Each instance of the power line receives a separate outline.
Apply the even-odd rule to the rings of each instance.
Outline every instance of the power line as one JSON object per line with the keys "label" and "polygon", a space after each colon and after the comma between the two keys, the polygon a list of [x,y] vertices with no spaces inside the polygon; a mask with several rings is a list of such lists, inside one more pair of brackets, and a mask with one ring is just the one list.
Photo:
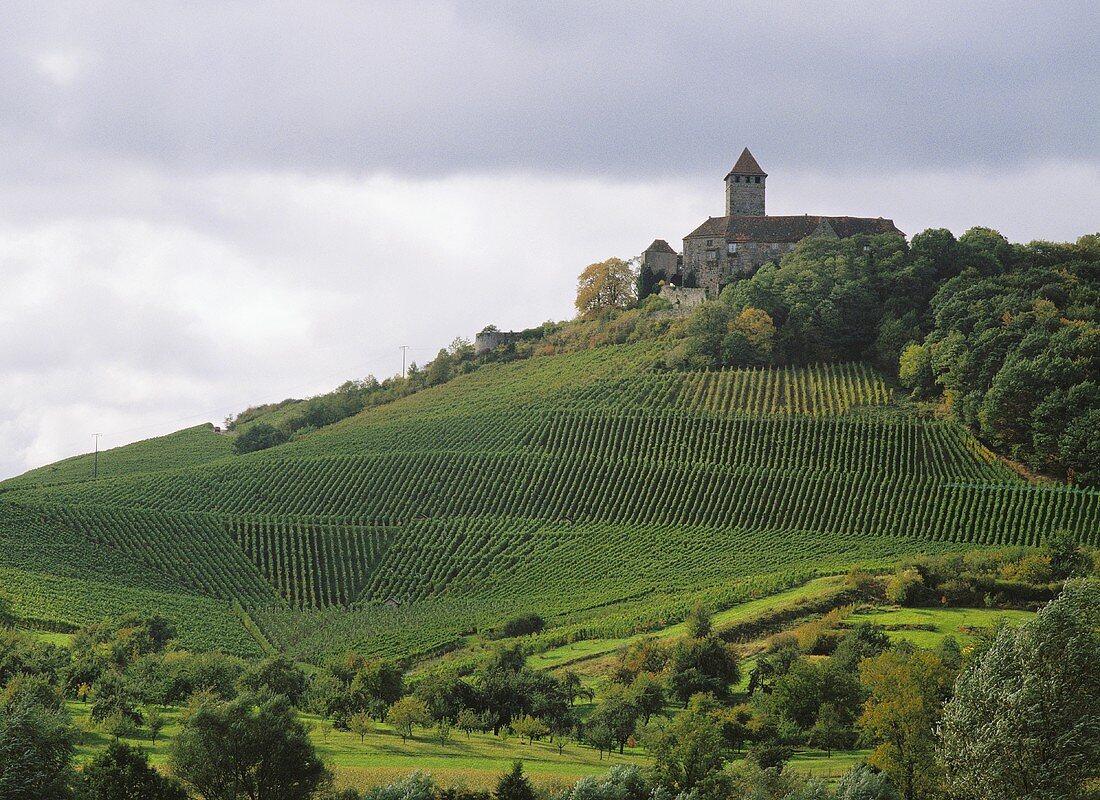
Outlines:
{"label": "power line", "polygon": [[104,434],[101,433],[92,433],[95,444],[93,467],[93,479],[97,479],[98,469],[98,445],[100,437]]}

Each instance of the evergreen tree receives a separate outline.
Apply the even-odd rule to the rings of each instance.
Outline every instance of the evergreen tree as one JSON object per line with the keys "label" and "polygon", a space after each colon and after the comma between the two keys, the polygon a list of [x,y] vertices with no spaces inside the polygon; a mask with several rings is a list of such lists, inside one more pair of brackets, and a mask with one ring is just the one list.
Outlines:
{"label": "evergreen tree", "polygon": [[494,794],[495,800],[535,800],[535,791],[530,781],[523,772],[523,762],[516,760],[510,771],[502,775],[497,784]]}

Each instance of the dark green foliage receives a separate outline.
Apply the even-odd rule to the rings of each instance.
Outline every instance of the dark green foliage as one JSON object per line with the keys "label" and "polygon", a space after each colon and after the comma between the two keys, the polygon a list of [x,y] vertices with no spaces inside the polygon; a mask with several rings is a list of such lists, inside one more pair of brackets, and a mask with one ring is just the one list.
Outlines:
{"label": "dark green foliage", "polygon": [[171,759],[172,772],[207,800],[307,800],[328,777],[327,770],[315,751],[305,728],[297,718],[286,698],[277,696],[264,699],[244,697],[228,703],[203,703],[186,722],[174,743]]}
{"label": "dark green foliage", "polygon": [[960,260],[976,269],[944,283],[932,300],[933,324],[924,343],[929,350],[936,384],[951,395],[953,413],[964,423],[980,430],[991,443],[1034,469],[1074,477],[1078,483],[1095,485],[1095,439],[1080,435],[1100,408],[1100,326],[1100,285],[1097,280],[1100,251],[1096,237],[1083,237],[1075,244],[1058,245],[1040,242],[1024,246],[1006,244],[990,231],[977,231],[959,241]]}
{"label": "dark green foliage", "polygon": [[82,772],[85,795],[89,800],[187,800],[188,795],[185,789],[175,781],[161,775],[149,765],[147,755],[142,751],[122,743],[115,742],[111,744],[99,755],[84,767]]}
{"label": "dark green foliage", "polygon": [[1002,627],[987,648],[965,669],[956,682],[954,697],[946,706],[942,728],[942,756],[950,788],[959,796],[984,800],[1008,797],[1030,800],[1055,797],[1071,800],[1096,796],[1089,786],[1100,778],[1100,617],[1100,581],[1069,581],[1062,596],[1042,609],[1035,618],[1016,628]]}
{"label": "dark green foliage", "polygon": [[535,800],[536,796],[534,788],[524,773],[521,761],[515,761],[510,771],[501,776],[493,793],[495,800]]}
{"label": "dark green foliage", "polygon": [[240,678],[239,684],[243,690],[255,693],[263,691],[284,696],[293,704],[298,705],[306,689],[306,678],[304,672],[283,656],[274,656],[252,665],[248,669]]}
{"label": "dark green foliage", "polygon": [[61,711],[63,707],[62,698],[56,685],[52,683],[48,674],[44,674],[29,672],[22,672],[11,678],[0,692],[0,713],[7,713],[25,698],[30,698],[37,706],[52,711]]}
{"label": "dark green foliage", "polygon": [[90,714],[92,721],[101,722],[117,715],[139,725],[143,720],[143,716],[138,708],[139,699],[124,676],[113,670],[108,670],[102,674],[92,687],[91,698],[92,705]]}
{"label": "dark green foliage", "polygon": [[70,788],[74,775],[71,764],[74,751],[75,735],[66,712],[43,707],[32,697],[27,695],[19,698],[10,709],[0,713],[0,796],[6,800],[62,800],[71,796]]}
{"label": "dark green foliage", "polygon": [[686,792],[699,787],[721,770],[726,761],[725,745],[720,723],[713,713],[718,709],[713,699],[705,695],[697,695],[689,701],[686,711],[676,716],[666,729],[656,733],[650,747],[654,760],[653,772],[658,784],[673,792]]}
{"label": "dark green foliage", "polygon": [[840,670],[853,671],[857,669],[860,661],[864,658],[872,658],[884,652],[890,645],[890,638],[882,627],[869,622],[861,622],[847,632],[838,644],[831,657],[833,663]]}
{"label": "dark green foliage", "polygon": [[791,747],[773,742],[766,742],[753,745],[748,752],[748,757],[763,770],[782,768],[793,756],[794,752]]}
{"label": "dark green foliage", "polygon": [[[1047,540],[1045,544],[1045,549],[1050,560],[1052,577],[1056,580],[1063,580],[1072,576],[1083,574],[1089,565],[1089,558],[1082,550],[1073,536],[1069,531],[1061,529],[1054,532]],[[1100,438],[1100,428],[1094,432]]]}
{"label": "dark green foliage", "polygon": [[233,444],[234,452],[241,454],[254,452],[266,449],[285,443],[289,437],[287,433],[267,423],[255,423],[238,435]]}
{"label": "dark green foliage", "polygon": [[765,311],[776,326],[775,363],[807,363],[868,358],[893,367],[903,342],[894,334],[892,322],[903,328],[917,327],[922,302],[931,294],[931,278],[919,263],[912,263],[900,238],[889,236],[833,240],[808,239],[799,244],[795,251],[782,259],[780,265],[767,264],[748,279],[729,285],[719,300],[733,316],[751,307]]}
{"label": "dark green foliage", "polygon": [[639,304],[643,303],[647,298],[659,291],[659,286],[661,279],[646,265],[644,264],[640,267],[637,279],[636,295]]}
{"label": "dark green foliage", "polygon": [[476,695],[464,699],[471,707],[483,713],[488,725],[495,734],[514,720],[527,715],[539,718],[554,731],[572,727],[573,715],[566,692],[557,678],[546,672],[533,670],[525,666],[525,659],[521,647],[517,646],[496,651],[491,659],[475,676]]}
{"label": "dark green foliage", "polygon": [[[482,699],[477,689],[469,682],[456,675],[450,674],[429,674],[417,683],[414,694],[426,703],[433,720],[450,720],[468,732],[477,728],[478,715],[473,709],[482,708]],[[468,714],[463,718],[463,711]]]}
{"label": "dark green foliage", "polygon": [[57,646],[38,641],[31,635],[13,628],[0,628],[0,687],[5,685],[13,678],[22,673],[43,676],[51,683],[57,684],[69,663],[69,656],[66,650]]}
{"label": "dark green foliage", "polygon": [[712,617],[708,610],[702,604],[697,604],[689,615],[685,621],[688,635],[692,638],[697,639],[702,639],[708,636],[712,630]]}
{"label": "dark green foliage", "polygon": [[364,712],[376,719],[381,719],[391,705],[403,696],[403,671],[395,663],[383,659],[371,658],[352,652],[346,654],[343,658],[330,663],[328,671],[334,681],[326,684],[328,688],[320,703],[324,716],[331,716],[336,727],[345,728],[352,713]]}
{"label": "dark green foliage", "polygon": [[500,638],[507,638],[531,634],[540,632],[545,626],[545,622],[539,614],[535,613],[521,615],[513,618],[504,623],[500,630],[499,634]]}
{"label": "dark green foliage", "polygon": [[740,679],[740,671],[737,658],[732,648],[713,635],[703,639],[682,641],[674,648],[669,685],[671,694],[685,704],[694,695],[702,693],[709,694],[721,700],[729,699],[729,686]]}
{"label": "dark green foliage", "polygon": [[640,714],[640,710],[629,695],[619,688],[603,699],[589,718],[588,724],[605,728],[610,732],[612,743],[618,746],[621,754],[626,743],[634,733]]}

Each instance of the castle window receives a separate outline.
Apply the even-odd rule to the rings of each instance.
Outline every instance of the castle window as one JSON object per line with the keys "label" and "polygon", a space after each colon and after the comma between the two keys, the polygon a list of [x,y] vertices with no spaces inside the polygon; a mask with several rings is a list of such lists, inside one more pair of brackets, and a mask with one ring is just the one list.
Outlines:
{"label": "castle window", "polygon": [[761,181],[760,177],[758,176],[756,177],[755,178],[755,183],[759,184]]}
{"label": "castle window", "polygon": [[736,254],[738,250],[738,243],[728,243],[727,250],[728,254]]}
{"label": "castle window", "polygon": [[740,176],[735,176],[734,181],[738,183],[740,182]]}
{"label": "castle window", "polygon": [[717,250],[707,250],[707,261],[712,262],[717,260]]}

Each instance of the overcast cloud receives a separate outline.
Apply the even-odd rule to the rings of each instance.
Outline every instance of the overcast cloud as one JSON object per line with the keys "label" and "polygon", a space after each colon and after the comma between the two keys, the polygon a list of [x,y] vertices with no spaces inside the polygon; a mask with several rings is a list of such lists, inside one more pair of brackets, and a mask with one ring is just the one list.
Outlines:
{"label": "overcast cloud", "polygon": [[1015,240],[1068,239],[1100,229],[1100,13],[1094,3],[880,3],[797,4],[416,2],[20,3],[0,2],[0,478],[89,448],[94,430],[111,446],[221,417],[254,403],[321,392],[350,377],[398,372],[402,343],[422,362],[456,335],[470,336],[488,322],[515,328],[570,315],[575,276],[586,263],[613,255],[632,257],[658,236],[675,243],[707,215],[722,213],[722,177],[746,143],[769,173],[769,212],[887,215],[910,235],[931,226],[991,225]]}

